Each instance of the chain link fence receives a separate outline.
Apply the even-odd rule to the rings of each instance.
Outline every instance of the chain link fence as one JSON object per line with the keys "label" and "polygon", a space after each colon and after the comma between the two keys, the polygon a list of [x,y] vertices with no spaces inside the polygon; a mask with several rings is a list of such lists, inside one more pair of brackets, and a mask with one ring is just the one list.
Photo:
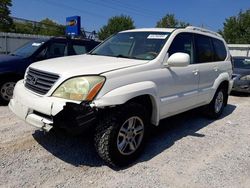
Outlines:
{"label": "chain link fence", "polygon": [[[11,52],[12,52],[26,43],[35,39],[51,38],[53,36],[61,36],[65,35],[65,30],[66,26],[64,25],[47,24],[45,23],[28,20],[20,18],[12,17],[13,20],[15,24],[15,28],[14,28],[12,33],[8,33],[0,32],[0,54],[7,54]],[[86,38],[96,40],[98,40],[97,32],[93,31],[94,32],[85,31],[83,27],[81,30],[82,32],[81,36],[78,37],[81,38]],[[39,35],[39,33],[41,33],[44,35]],[[54,34],[57,33],[56,35],[51,35]]]}
{"label": "chain link fence", "polygon": [[26,43],[35,39],[39,39],[46,38],[44,39],[50,38],[50,36],[34,35],[28,34],[10,33],[6,33],[0,32],[0,54],[7,54],[11,52],[12,52]]}

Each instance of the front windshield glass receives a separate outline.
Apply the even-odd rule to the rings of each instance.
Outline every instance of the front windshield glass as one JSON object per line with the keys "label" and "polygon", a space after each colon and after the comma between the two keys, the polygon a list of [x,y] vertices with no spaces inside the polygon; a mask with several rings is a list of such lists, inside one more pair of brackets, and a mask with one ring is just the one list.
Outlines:
{"label": "front windshield glass", "polygon": [[136,59],[147,60],[151,60],[157,57],[157,56],[161,50],[165,43],[170,33],[164,32],[126,32],[122,33],[119,33],[113,36],[104,42],[90,53],[90,54],[95,55],[99,55],[116,57]]}
{"label": "front windshield glass", "polygon": [[250,58],[239,58],[241,59],[236,58],[235,60],[234,58],[234,67],[237,68],[246,69],[250,69]]}
{"label": "front windshield glass", "polygon": [[29,42],[25,44],[25,45],[20,48],[19,48],[10,54],[11,55],[15,56],[28,57],[32,55],[45,41],[32,41],[34,42]]}

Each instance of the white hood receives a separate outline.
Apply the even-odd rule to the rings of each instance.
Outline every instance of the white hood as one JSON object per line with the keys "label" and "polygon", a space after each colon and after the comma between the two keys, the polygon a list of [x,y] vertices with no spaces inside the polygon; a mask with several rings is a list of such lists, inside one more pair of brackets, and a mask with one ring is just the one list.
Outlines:
{"label": "white hood", "polygon": [[93,55],[89,55],[85,54],[86,55],[81,55],[64,57],[52,59],[47,60],[35,63],[30,66],[31,67],[35,69],[42,70],[48,72],[55,73],[59,75],[70,76],[86,75],[97,74],[114,70],[128,67],[146,63],[147,62],[149,61],[144,60],[140,60],[121,58],[102,56]]}

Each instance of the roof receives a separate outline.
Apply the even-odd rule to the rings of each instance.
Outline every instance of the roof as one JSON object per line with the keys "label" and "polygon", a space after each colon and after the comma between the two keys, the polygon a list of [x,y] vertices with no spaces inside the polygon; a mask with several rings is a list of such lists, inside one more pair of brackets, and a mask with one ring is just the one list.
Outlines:
{"label": "roof", "polygon": [[141,28],[139,29],[134,29],[122,31],[121,33],[130,32],[172,32],[178,28]]}
{"label": "roof", "polygon": [[231,56],[235,59],[250,59],[250,57],[246,56]]}
{"label": "roof", "polygon": [[60,40],[66,40],[81,41],[86,41],[95,42],[99,42],[93,39],[85,38],[71,38],[67,36],[55,36],[57,37],[52,37],[51,39],[58,40],[62,39]]}
{"label": "roof", "polygon": [[120,33],[129,32],[170,32],[170,33],[178,29],[182,29],[188,31],[193,31],[197,33],[200,33],[209,35],[214,37],[214,36],[218,38],[222,38],[222,36],[216,32],[203,28],[191,26],[186,26],[188,27],[166,28],[147,28],[135,29],[123,31]]}
{"label": "roof", "polygon": [[50,40],[50,38],[37,38],[39,39],[34,39],[28,42],[48,42],[46,41]]}
{"label": "roof", "polygon": [[228,44],[228,47],[235,48],[250,48],[250,44]]}

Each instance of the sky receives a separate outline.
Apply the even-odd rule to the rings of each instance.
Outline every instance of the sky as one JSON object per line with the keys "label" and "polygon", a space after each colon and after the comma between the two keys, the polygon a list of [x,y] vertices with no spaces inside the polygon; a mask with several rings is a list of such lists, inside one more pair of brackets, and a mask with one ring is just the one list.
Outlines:
{"label": "sky", "polygon": [[166,14],[174,14],[178,20],[187,22],[195,26],[201,26],[216,31],[223,28],[223,23],[228,17],[237,15],[241,9],[243,11],[250,9],[250,0],[164,0],[147,0],[141,1],[137,0],[58,0],[12,0],[11,14],[12,16],[30,20],[39,21],[45,18],[49,18],[58,23],[62,24],[66,24],[66,17],[76,15],[81,16],[81,26],[87,31],[97,31],[104,25],[105,25],[110,17],[123,14],[132,17],[136,28],[140,28],[155,27],[156,23]]}

